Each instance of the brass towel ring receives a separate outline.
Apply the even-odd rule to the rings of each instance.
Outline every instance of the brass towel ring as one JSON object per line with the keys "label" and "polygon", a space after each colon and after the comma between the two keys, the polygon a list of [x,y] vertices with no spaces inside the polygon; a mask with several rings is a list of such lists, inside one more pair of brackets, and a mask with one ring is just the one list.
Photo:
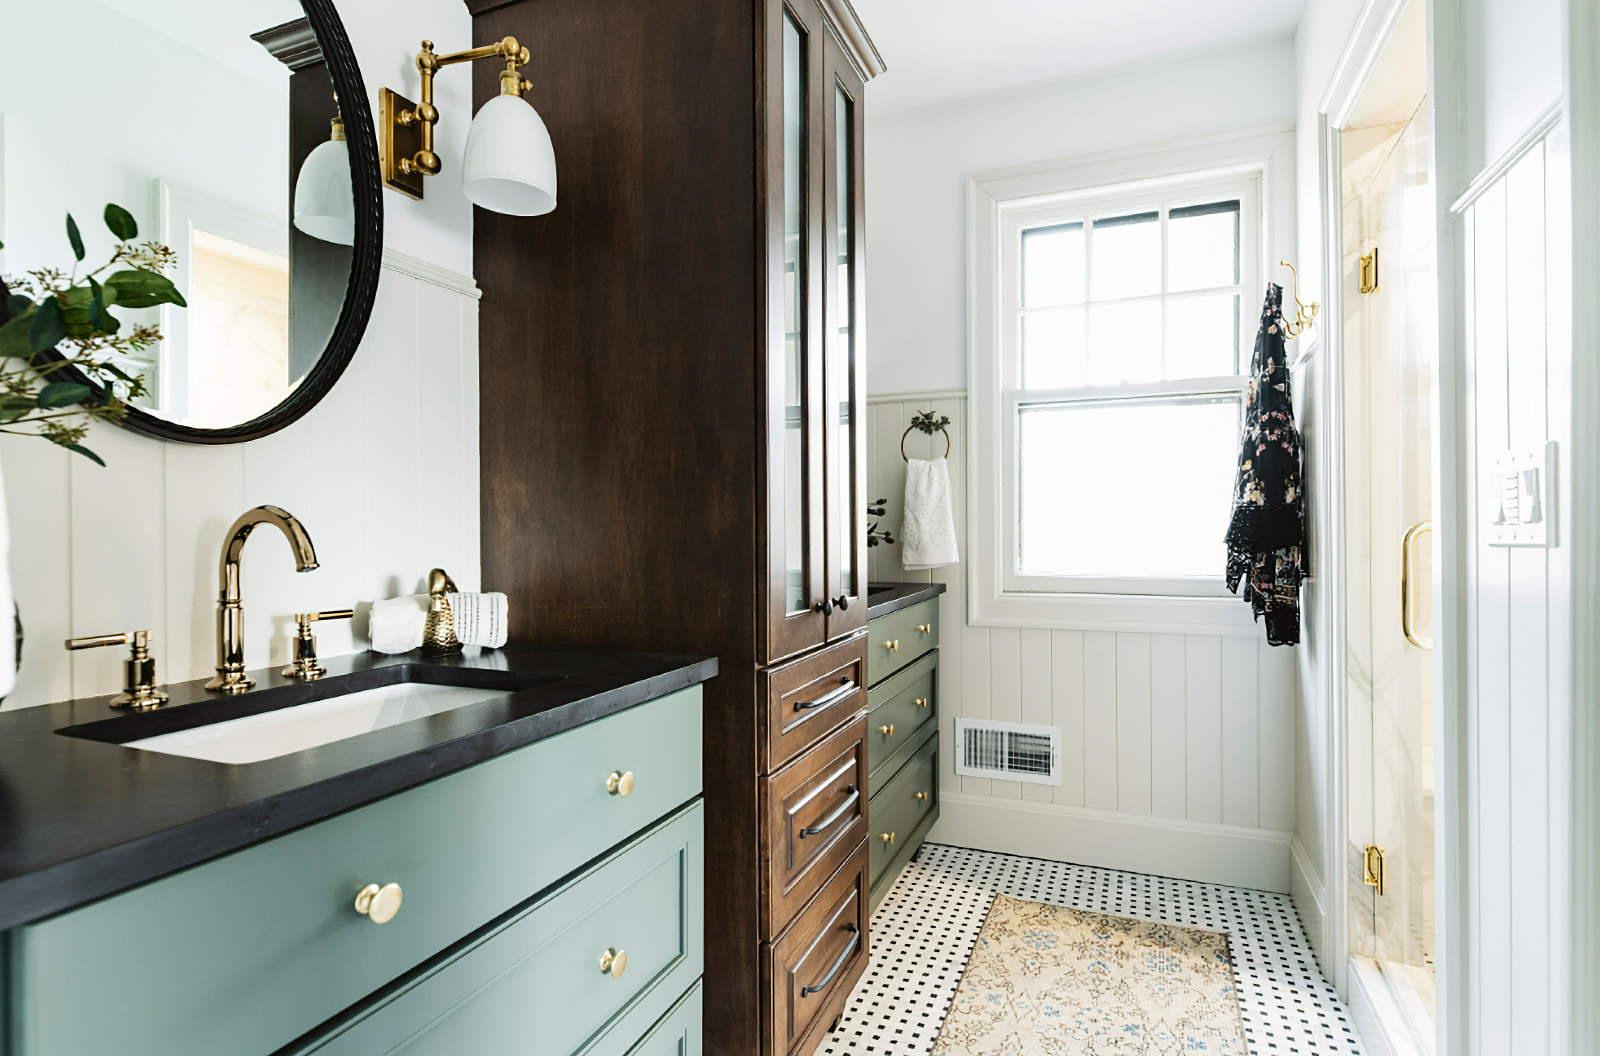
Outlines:
{"label": "brass towel ring", "polygon": [[947,449],[944,457],[948,457],[952,449],[951,438],[946,428],[950,421],[949,417],[941,415],[936,421],[933,410],[922,412],[914,416],[910,424],[903,434],[900,447],[903,461],[910,461],[904,450],[904,441],[913,429],[919,430],[930,436],[937,432],[941,433],[946,437]]}

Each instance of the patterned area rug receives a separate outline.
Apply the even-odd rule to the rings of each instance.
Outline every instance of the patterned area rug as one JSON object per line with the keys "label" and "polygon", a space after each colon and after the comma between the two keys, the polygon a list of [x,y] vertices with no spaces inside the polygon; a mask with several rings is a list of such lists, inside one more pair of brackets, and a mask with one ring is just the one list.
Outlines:
{"label": "patterned area rug", "polygon": [[1139,1054],[1143,1056],[1248,1056],[1226,933],[1088,912],[996,895],[933,1050],[934,1056],[1074,1056],[1081,1054]]}

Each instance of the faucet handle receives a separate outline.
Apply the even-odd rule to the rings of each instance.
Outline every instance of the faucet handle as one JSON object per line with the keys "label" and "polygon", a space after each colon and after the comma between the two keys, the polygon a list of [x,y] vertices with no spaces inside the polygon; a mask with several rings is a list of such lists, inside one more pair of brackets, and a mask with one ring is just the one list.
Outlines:
{"label": "faucet handle", "polygon": [[353,609],[339,609],[296,614],[297,633],[293,641],[293,662],[281,672],[283,676],[304,680],[314,680],[326,672],[326,668],[319,664],[315,649],[315,638],[311,632],[311,624],[318,621],[353,618]]}
{"label": "faucet handle", "polygon": [[[113,697],[109,703],[115,707],[150,708],[168,702],[169,696],[156,688],[156,671],[155,660],[148,650],[152,632],[142,630],[131,633],[131,648],[129,657],[125,661],[124,692]],[[70,651],[114,645],[128,644],[130,640],[129,632],[65,640],[64,646]]]}

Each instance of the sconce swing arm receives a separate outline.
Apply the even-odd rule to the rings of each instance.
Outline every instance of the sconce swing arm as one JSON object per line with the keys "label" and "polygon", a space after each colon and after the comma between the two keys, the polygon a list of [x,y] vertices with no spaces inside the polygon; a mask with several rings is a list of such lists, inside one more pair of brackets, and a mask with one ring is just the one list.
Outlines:
{"label": "sconce swing arm", "polygon": [[413,104],[386,87],[380,93],[381,124],[383,135],[383,181],[385,185],[417,199],[423,198],[423,177],[439,174],[443,164],[433,148],[434,127],[441,118],[433,100],[433,78],[445,66],[488,58],[505,58],[507,68],[500,73],[501,95],[521,95],[533,86],[520,75],[519,68],[529,62],[530,52],[513,37],[507,36],[498,43],[438,56],[431,41],[423,40],[415,62],[421,76],[421,103]]}

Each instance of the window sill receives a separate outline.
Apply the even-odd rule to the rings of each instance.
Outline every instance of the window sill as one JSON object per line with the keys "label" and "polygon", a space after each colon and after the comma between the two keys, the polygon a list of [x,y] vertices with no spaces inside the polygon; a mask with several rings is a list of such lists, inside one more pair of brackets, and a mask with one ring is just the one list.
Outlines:
{"label": "window sill", "polygon": [[1259,636],[1263,631],[1253,618],[1250,606],[1237,596],[1207,597],[1090,593],[1054,593],[1004,592],[987,597],[974,590],[969,616],[970,626],[989,626],[1241,636]]}

